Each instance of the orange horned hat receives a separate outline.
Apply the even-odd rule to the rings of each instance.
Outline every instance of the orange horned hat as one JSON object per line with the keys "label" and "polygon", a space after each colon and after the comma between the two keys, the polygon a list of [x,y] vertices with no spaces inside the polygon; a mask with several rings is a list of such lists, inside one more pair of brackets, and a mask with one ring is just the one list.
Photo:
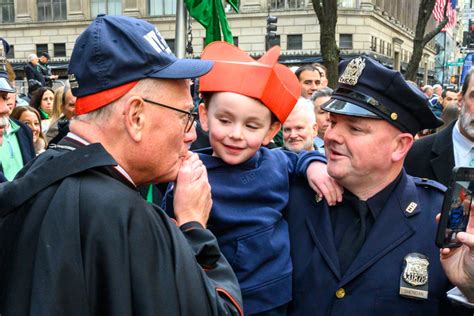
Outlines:
{"label": "orange horned hat", "polygon": [[213,42],[206,47],[201,56],[201,59],[216,61],[210,72],[200,78],[199,88],[201,92],[233,92],[260,100],[278,119],[282,123],[286,120],[299,98],[301,89],[297,78],[291,70],[277,62],[281,51],[281,47],[275,46],[268,51],[259,59],[255,60],[246,53],[237,47],[226,42]]}

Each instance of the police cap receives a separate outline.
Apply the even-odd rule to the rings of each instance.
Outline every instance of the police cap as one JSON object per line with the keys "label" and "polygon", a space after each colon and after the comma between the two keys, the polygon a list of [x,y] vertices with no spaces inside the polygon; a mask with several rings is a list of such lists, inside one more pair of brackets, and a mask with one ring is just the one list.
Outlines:
{"label": "police cap", "polygon": [[385,120],[403,132],[407,132],[414,135],[419,131],[425,129],[433,129],[440,126],[444,123],[436,117],[428,107],[429,99],[415,86],[407,82],[400,73],[389,69],[368,57],[358,57],[353,59],[342,61],[339,65],[340,76],[338,80],[338,85],[332,96],[331,100],[322,105],[323,109],[332,113]]}

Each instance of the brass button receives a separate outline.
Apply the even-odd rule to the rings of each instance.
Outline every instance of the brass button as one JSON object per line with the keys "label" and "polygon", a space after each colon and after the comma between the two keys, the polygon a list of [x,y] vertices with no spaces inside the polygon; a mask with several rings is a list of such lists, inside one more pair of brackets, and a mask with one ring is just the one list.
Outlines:
{"label": "brass button", "polygon": [[390,114],[390,116],[392,120],[397,120],[398,118],[398,114],[394,112]]}
{"label": "brass button", "polygon": [[336,297],[340,299],[345,297],[345,293],[346,294],[344,289],[343,288],[339,288],[336,292],[336,294],[335,292]]}

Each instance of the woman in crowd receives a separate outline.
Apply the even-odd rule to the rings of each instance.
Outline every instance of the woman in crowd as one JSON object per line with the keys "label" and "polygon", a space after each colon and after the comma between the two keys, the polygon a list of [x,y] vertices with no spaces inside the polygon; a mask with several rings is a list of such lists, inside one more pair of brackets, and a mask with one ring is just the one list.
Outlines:
{"label": "woman in crowd", "polygon": [[48,130],[51,121],[51,117],[53,109],[54,95],[54,91],[50,88],[46,87],[42,87],[34,93],[30,102],[30,106],[36,109],[40,113],[41,121],[41,128],[44,133]]}
{"label": "woman in crowd", "polygon": [[20,106],[13,109],[12,115],[10,116],[14,118],[25,124],[31,128],[33,136],[33,141],[35,149],[37,155],[43,152],[47,147],[47,142],[41,130],[41,120],[39,112],[34,108],[30,106]]}

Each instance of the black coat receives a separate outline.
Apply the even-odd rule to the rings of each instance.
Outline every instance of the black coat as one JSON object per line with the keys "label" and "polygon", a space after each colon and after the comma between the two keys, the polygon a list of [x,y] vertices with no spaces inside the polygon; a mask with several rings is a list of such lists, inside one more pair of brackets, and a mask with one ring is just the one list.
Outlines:
{"label": "black coat", "polygon": [[30,63],[29,63],[25,65],[24,69],[28,82],[30,81],[28,80],[35,80],[41,83],[41,86],[44,87],[45,85],[45,79],[43,74],[39,68]]}
{"label": "black coat", "polygon": [[427,136],[416,141],[406,157],[404,166],[408,174],[419,177],[431,179],[439,182],[447,186],[454,166],[455,164],[452,137],[453,128],[457,121],[455,121],[441,131],[437,133]]}
{"label": "black coat", "polygon": [[36,158],[13,182],[0,184],[0,314],[8,315],[241,315],[241,299],[237,281],[229,265],[219,251],[215,237],[196,223],[192,223],[181,231],[157,206],[147,203],[134,189],[107,171],[116,163],[100,144],[94,144],[71,151],[49,150]]}

